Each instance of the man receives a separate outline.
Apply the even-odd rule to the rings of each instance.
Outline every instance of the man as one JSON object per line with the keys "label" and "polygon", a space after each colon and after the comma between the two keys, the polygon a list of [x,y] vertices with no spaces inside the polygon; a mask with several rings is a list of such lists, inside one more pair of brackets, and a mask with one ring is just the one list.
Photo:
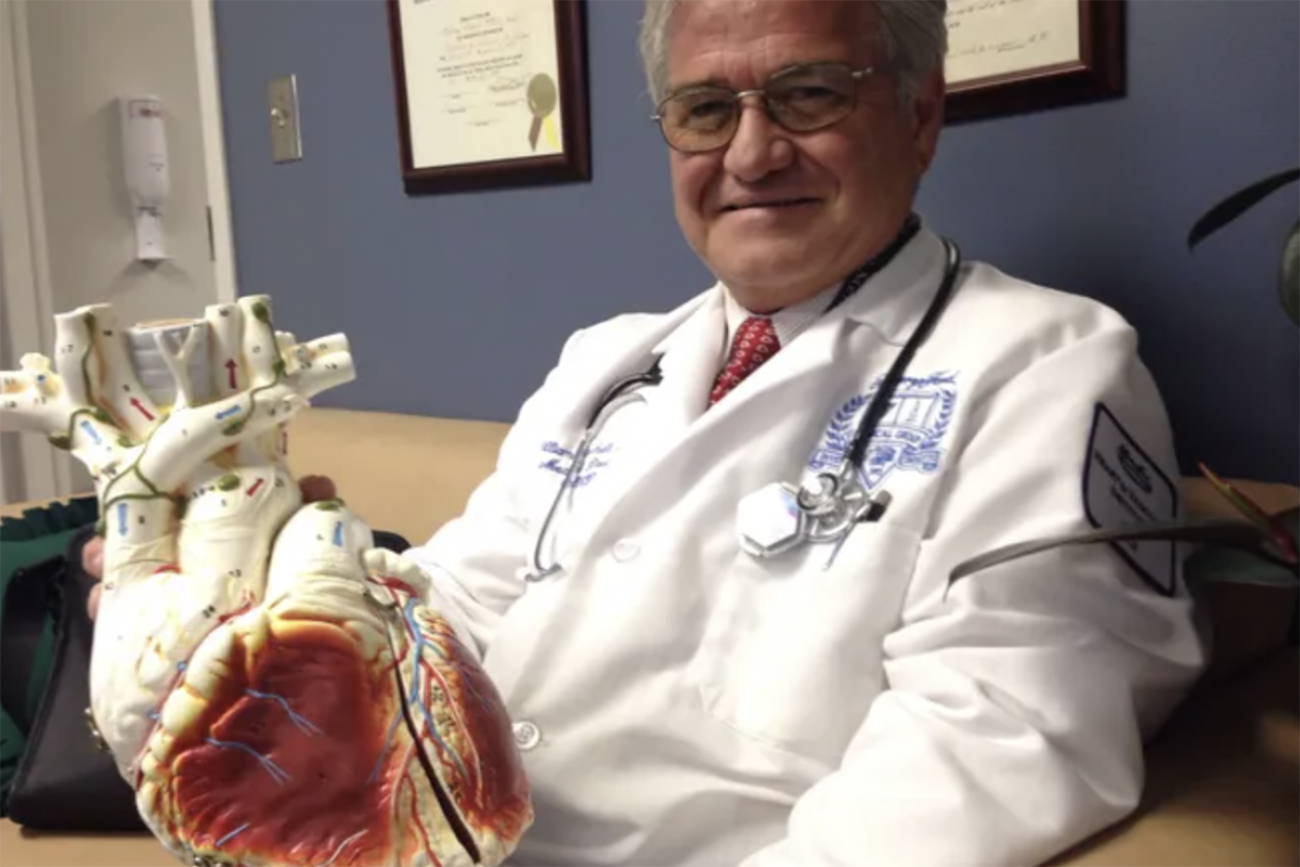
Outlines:
{"label": "man", "polygon": [[[1176,516],[1175,463],[1165,412],[1127,324],[1100,304],[1020,282],[980,263],[954,271],[951,299],[908,365],[864,455],[853,453],[854,432],[886,373],[935,301],[948,270],[944,243],[913,215],[914,193],[934,156],[943,116],[944,3],[925,0],[885,2],[692,0],[649,5],[641,43],[669,155],[678,223],[719,284],[668,314],[621,317],[577,333],[505,439],[497,471],[473,495],[463,516],[408,553],[433,579],[436,606],[478,654],[510,710],[532,787],[536,819],[515,857],[520,864],[978,865],[1039,863],[1128,814],[1142,793],[1142,746],[1202,669],[1205,658],[1170,545],[1060,549],[990,569],[949,587],[953,567],[998,545],[1126,521],[1126,511],[1156,519]],[[849,533],[795,543],[781,485],[833,474],[853,455],[864,509]]]}

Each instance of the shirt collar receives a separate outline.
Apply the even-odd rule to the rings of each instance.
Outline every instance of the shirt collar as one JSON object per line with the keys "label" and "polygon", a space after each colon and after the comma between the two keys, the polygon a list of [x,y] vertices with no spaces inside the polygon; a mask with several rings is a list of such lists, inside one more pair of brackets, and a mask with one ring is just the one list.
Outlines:
{"label": "shirt collar", "polygon": [[754,314],[742,306],[729,291],[724,291],[725,323],[724,347],[730,347],[732,339],[743,322],[752,315],[763,315],[772,321],[780,346],[788,346],[797,336],[822,315],[840,289],[838,283],[823,290],[816,295],[804,301],[769,314]]}

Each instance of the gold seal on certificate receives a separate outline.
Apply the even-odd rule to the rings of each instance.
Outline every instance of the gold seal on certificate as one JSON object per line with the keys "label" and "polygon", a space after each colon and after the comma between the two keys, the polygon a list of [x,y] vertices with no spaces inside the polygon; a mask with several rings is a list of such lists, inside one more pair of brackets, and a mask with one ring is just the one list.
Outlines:
{"label": "gold seal on certificate", "polygon": [[404,178],[408,192],[438,192],[536,182],[588,179],[590,175],[589,140],[581,0],[388,0],[393,40]]}
{"label": "gold seal on certificate", "polygon": [[[529,144],[536,152],[538,139],[547,120],[554,114],[559,95],[553,78],[543,72],[534,76],[529,83],[527,90],[527,103],[533,118],[529,133]],[[549,138],[553,138],[553,127],[548,126]],[[552,147],[556,144],[553,140]]]}

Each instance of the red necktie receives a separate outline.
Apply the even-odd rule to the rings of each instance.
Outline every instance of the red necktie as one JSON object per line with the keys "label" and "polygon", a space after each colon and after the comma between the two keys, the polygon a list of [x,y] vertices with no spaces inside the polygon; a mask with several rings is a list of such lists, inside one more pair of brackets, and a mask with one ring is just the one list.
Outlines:
{"label": "red necktie", "polygon": [[723,369],[717,377],[709,399],[710,406],[716,403],[777,352],[780,346],[775,329],[770,319],[762,317],[749,317],[739,327],[733,339],[729,356]]}

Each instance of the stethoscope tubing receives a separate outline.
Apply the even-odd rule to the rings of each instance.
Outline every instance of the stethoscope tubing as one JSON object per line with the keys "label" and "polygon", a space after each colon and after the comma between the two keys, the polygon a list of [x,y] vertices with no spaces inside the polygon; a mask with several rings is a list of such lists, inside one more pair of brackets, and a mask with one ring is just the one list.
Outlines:
{"label": "stethoscope tubing", "polygon": [[[962,259],[960,249],[954,242],[945,238],[945,269],[943,278],[922,319],[907,341],[874,394],[856,429],[854,439],[843,463],[835,475],[823,474],[820,478],[829,483],[829,489],[818,492],[818,502],[811,502],[812,491],[801,485],[797,498],[799,509],[815,518],[817,510],[825,509],[827,496],[841,500],[854,481],[854,470],[865,458],[873,433],[888,409],[895,392],[913,357],[932,332],[952,295]],[[525,579],[531,582],[540,581],[560,570],[558,562],[544,568],[541,563],[542,548],[559,505],[585,460],[594,436],[607,409],[621,396],[640,386],[657,386],[662,382],[661,357],[657,355],[648,370],[624,377],[611,385],[593,408],[568,468],[538,532],[532,555],[532,569]]]}
{"label": "stethoscope tubing", "polygon": [[845,462],[847,469],[842,470],[842,475],[852,473],[852,468],[862,463],[874,431],[887,411],[899,384],[917,351],[930,335],[945,309],[954,289],[962,258],[960,248],[952,241],[944,239],[946,261],[944,276],[922,319],[907,341],[874,394],[858,426]]}

